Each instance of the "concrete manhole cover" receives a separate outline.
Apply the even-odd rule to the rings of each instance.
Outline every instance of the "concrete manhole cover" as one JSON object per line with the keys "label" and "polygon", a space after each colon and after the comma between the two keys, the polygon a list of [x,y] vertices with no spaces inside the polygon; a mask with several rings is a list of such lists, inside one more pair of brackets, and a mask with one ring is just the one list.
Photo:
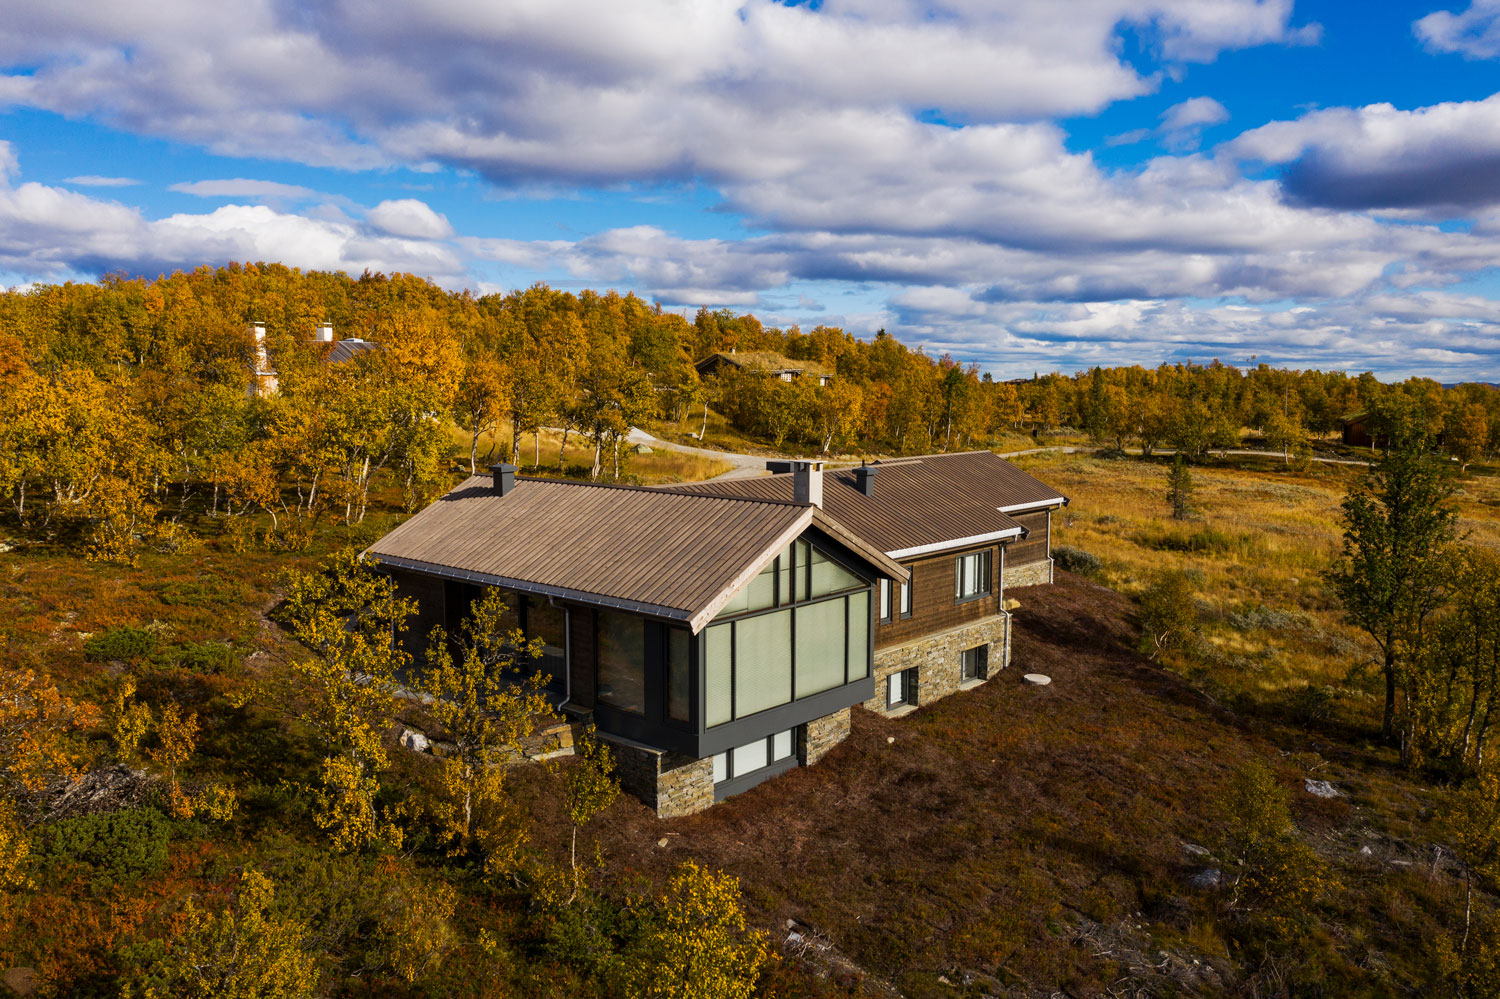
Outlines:
{"label": "concrete manhole cover", "polygon": [[1048,685],[1052,682],[1050,677],[1046,675],[1034,673],[1023,674],[1022,680],[1026,683],[1034,685],[1043,686]]}

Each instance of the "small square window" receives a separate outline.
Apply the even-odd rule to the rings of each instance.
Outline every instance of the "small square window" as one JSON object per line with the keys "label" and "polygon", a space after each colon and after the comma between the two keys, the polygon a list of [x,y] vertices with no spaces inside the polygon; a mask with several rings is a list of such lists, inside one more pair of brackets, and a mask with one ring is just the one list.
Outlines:
{"label": "small square window", "polygon": [[966,682],[985,679],[987,675],[987,666],[988,646],[984,645],[962,651],[961,656],[962,680]]}
{"label": "small square window", "polygon": [[895,707],[903,705],[916,703],[917,669],[910,669],[891,674],[888,679],[888,707]]}

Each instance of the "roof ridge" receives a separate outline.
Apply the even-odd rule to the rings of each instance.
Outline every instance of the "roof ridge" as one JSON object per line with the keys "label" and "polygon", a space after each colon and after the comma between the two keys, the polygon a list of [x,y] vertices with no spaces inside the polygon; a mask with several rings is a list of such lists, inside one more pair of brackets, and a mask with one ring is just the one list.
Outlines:
{"label": "roof ridge", "polygon": [[[673,487],[697,485],[712,481],[675,483],[655,486],[615,483],[586,482],[577,480],[551,478],[536,476],[515,476],[516,480],[552,484],[657,494],[667,492],[698,498],[723,499],[735,501],[797,507],[803,507],[812,505],[789,500],[732,495],[704,494],[679,491]],[[484,478],[483,474],[477,473],[473,477]]]}

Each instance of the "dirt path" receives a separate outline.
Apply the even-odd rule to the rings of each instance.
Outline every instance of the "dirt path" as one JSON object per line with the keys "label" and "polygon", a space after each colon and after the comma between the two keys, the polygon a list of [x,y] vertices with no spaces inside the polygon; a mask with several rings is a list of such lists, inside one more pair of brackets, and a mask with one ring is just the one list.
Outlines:
{"label": "dirt path", "polygon": [[765,473],[767,456],[732,452],[680,444],[658,438],[639,428],[632,427],[627,437],[630,444],[644,444],[654,449],[669,450],[730,463],[734,468],[714,478],[727,479],[754,477]]}

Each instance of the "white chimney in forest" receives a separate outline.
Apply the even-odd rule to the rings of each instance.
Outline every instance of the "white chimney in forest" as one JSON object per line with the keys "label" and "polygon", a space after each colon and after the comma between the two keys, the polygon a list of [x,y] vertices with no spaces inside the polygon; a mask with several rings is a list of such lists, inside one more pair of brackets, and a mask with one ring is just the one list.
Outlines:
{"label": "white chimney in forest", "polygon": [[330,322],[319,323],[316,335],[317,342],[332,342],[334,338],[333,335],[333,326]]}
{"label": "white chimney in forest", "polygon": [[799,460],[792,463],[794,491],[794,500],[799,503],[806,503],[821,508],[823,504],[823,463],[819,461],[805,461]]}

